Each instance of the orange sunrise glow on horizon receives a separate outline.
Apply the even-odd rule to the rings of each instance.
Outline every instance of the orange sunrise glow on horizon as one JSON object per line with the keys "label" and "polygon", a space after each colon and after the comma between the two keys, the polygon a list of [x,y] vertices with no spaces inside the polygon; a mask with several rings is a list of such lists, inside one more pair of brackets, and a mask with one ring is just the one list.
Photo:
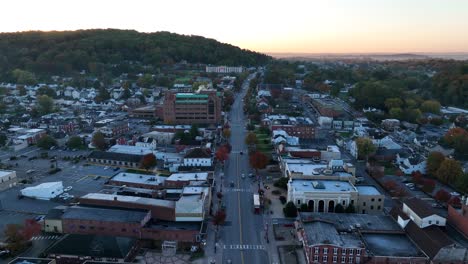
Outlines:
{"label": "orange sunrise glow on horizon", "polygon": [[123,1],[100,1],[19,0],[2,3],[2,15],[0,19],[0,32],[39,30],[47,31],[104,28],[129,29],[145,32],[167,31],[182,34],[203,36],[248,49],[263,52],[329,53],[416,52],[468,52],[468,1],[452,0],[405,0],[328,0],[306,1],[302,0],[286,2],[282,1],[249,1],[243,0],[230,2],[209,0],[193,1],[155,1],[145,0]]}

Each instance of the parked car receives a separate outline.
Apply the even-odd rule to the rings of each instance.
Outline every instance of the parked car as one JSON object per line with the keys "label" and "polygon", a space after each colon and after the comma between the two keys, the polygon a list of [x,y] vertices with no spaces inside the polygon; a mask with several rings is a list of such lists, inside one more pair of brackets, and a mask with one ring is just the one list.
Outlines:
{"label": "parked car", "polygon": [[230,183],[230,187],[234,187],[234,181],[231,181]]}
{"label": "parked car", "polygon": [[112,170],[117,171],[121,168],[117,167]]}
{"label": "parked car", "polygon": [[73,187],[71,186],[69,186],[63,189],[65,190],[63,191],[67,192],[73,189]]}
{"label": "parked car", "polygon": [[102,177],[98,175],[93,178],[94,180],[98,180]]}
{"label": "parked car", "polygon": [[241,178],[244,179],[245,178],[245,174],[243,173],[242,172]]}

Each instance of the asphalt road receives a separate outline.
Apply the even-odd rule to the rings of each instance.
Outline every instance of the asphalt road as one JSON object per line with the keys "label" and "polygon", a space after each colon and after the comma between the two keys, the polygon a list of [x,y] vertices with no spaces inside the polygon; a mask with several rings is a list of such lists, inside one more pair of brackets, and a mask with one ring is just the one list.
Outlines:
{"label": "asphalt road", "polygon": [[[223,251],[223,263],[237,263],[241,264],[248,263],[269,263],[269,259],[264,238],[264,231],[263,216],[260,214],[254,214],[253,205],[253,193],[259,189],[257,183],[252,183],[248,176],[251,171],[248,159],[247,147],[244,142],[246,134],[245,125],[247,121],[243,112],[243,99],[248,83],[246,82],[243,90],[234,103],[230,114],[231,122],[231,134],[230,143],[233,147],[229,160],[225,168],[225,175],[223,184],[224,202],[226,206],[227,220],[227,224],[220,230],[220,246]],[[243,172],[246,176],[245,179],[240,178]],[[234,183],[234,187],[229,186],[232,181]],[[243,155],[239,154],[242,150]]]}

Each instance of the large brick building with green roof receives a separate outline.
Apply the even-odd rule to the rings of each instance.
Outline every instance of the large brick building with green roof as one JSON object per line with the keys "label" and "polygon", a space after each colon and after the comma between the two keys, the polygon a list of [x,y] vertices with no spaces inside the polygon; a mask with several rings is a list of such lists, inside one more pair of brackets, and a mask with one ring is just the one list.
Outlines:
{"label": "large brick building with green roof", "polygon": [[163,114],[164,118],[164,122],[170,124],[217,124],[222,121],[221,112],[222,105],[221,104],[221,99],[216,91],[203,91],[199,93],[180,93],[168,91],[165,96]]}

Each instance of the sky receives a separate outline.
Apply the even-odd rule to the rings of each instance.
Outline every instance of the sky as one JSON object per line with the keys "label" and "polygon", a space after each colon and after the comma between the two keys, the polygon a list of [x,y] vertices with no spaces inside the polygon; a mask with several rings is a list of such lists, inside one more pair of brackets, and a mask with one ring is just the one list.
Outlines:
{"label": "sky", "polygon": [[142,32],[168,31],[188,35],[199,35],[260,52],[323,53],[366,53],[447,52],[468,52],[468,0],[281,0],[238,0],[234,1],[216,0],[52,0],[6,0],[1,2],[0,32],[9,32],[35,30],[69,30],[101,28],[133,29]]}

